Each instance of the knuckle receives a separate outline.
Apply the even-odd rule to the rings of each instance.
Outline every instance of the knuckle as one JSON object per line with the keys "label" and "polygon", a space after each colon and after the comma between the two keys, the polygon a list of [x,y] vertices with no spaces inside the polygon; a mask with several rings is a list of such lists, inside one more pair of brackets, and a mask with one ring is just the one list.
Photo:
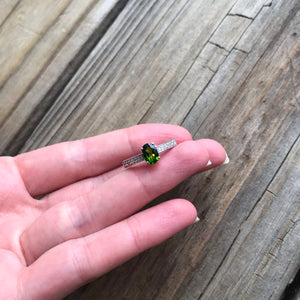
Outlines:
{"label": "knuckle", "polygon": [[141,228],[141,225],[137,217],[135,216],[131,216],[131,217],[127,219],[127,223],[130,234],[134,245],[138,253],[144,251],[144,240]]}
{"label": "knuckle", "polygon": [[79,198],[81,199],[77,199],[80,201],[76,201],[77,203],[68,206],[67,213],[67,221],[70,227],[71,227],[81,236],[85,230],[85,227],[91,224],[93,219],[91,213],[89,206],[83,204],[85,203],[84,197]]}
{"label": "knuckle", "polygon": [[79,282],[83,283],[87,281],[88,279],[88,275],[91,274],[92,270],[92,265],[90,259],[91,255],[90,253],[90,249],[87,243],[83,240],[77,241],[79,240],[73,240],[69,248],[69,253],[71,268],[69,268],[73,270],[75,277],[77,277],[78,278]]}

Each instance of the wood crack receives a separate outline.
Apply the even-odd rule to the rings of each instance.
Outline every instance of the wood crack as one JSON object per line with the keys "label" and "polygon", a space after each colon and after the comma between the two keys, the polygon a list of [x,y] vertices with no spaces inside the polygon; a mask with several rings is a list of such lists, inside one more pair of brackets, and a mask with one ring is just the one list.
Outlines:
{"label": "wood crack", "polygon": [[254,20],[254,18],[241,14],[237,13],[233,14],[234,13],[229,13],[228,16],[235,16],[248,19],[250,20]]}
{"label": "wood crack", "polygon": [[267,192],[271,194],[276,198],[278,196],[270,190],[268,189],[266,189],[266,193]]}
{"label": "wood crack", "polygon": [[283,234],[279,237],[278,236],[278,240],[282,241],[280,242],[284,242],[284,241],[286,237],[290,232],[291,231],[293,230],[297,223],[298,222],[295,222],[291,220],[288,221],[291,223],[291,227],[290,225],[287,230],[285,230]]}
{"label": "wood crack", "polygon": [[[232,49],[240,52],[241,52],[245,54],[249,54],[250,53],[246,51],[238,48],[236,47],[235,47]],[[237,44],[237,43],[236,42],[236,44]]]}
{"label": "wood crack", "polygon": [[214,42],[211,41],[207,42],[227,52],[228,54],[229,52],[227,49],[220,45]]}

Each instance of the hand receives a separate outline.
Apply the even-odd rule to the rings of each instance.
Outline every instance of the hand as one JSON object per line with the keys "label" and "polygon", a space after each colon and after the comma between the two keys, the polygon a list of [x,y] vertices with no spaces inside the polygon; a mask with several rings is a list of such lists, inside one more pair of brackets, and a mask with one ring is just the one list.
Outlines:
{"label": "hand", "polygon": [[[40,300],[59,299],[65,296],[81,285],[98,277],[141,252],[160,243],[195,221],[197,215],[194,206],[189,202],[182,199],[172,200],[135,214],[139,210],[156,197],[172,188],[186,178],[198,172],[222,164],[226,156],[224,149],[217,142],[210,140],[192,141],[189,133],[183,128],[171,125],[154,124],[136,126],[73,142],[68,142],[46,147],[14,157],[0,157],[0,174],[1,178],[0,193],[0,265],[1,299]],[[145,164],[127,169],[120,167],[123,160],[137,154],[138,149],[146,142],[153,142],[157,145],[174,138],[179,145],[163,153],[158,163],[150,166]],[[40,201],[34,197],[45,195]],[[213,164],[206,166],[209,159]]]}

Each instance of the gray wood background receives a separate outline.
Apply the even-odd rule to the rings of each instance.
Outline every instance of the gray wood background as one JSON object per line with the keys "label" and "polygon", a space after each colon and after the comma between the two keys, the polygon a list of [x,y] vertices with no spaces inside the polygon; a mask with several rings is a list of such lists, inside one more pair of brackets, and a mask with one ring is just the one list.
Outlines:
{"label": "gray wood background", "polygon": [[192,177],[153,203],[174,197],[185,197],[196,205],[201,221],[160,245],[146,252],[106,275],[74,292],[66,300],[109,299],[146,299],[179,300],[210,299],[300,299],[298,287],[300,259],[300,113],[300,0],[118,0],[0,0],[0,154],[12,155],[58,142],[77,139],[136,124],[155,122],[179,124],[190,130],[194,138],[213,138],[223,144],[231,160],[230,164]]}

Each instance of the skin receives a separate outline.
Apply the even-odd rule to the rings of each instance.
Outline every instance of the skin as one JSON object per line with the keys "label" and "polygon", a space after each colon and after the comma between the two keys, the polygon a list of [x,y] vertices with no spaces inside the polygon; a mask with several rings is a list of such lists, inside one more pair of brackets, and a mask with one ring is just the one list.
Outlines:
{"label": "skin", "polygon": [[[0,188],[0,265],[1,299],[44,300],[61,299],[80,286],[102,275],[145,250],[162,242],[184,228],[194,223],[197,216],[196,209],[189,201],[182,199],[174,199],[138,213],[140,209],[156,197],[172,188],[193,174],[218,166],[225,161],[226,153],[222,146],[215,141],[207,139],[192,141],[191,136],[186,130],[178,126],[159,124],[146,124],[111,132],[87,139],[53,145],[13,157],[0,157],[0,174],[2,181]],[[137,154],[144,143],[153,142],[157,145],[173,138],[177,140],[178,145],[162,154],[158,163],[152,166],[144,164],[128,169],[121,167],[123,160]],[[45,195],[40,201],[35,197]],[[208,168],[207,165],[209,159],[212,163]]]}

